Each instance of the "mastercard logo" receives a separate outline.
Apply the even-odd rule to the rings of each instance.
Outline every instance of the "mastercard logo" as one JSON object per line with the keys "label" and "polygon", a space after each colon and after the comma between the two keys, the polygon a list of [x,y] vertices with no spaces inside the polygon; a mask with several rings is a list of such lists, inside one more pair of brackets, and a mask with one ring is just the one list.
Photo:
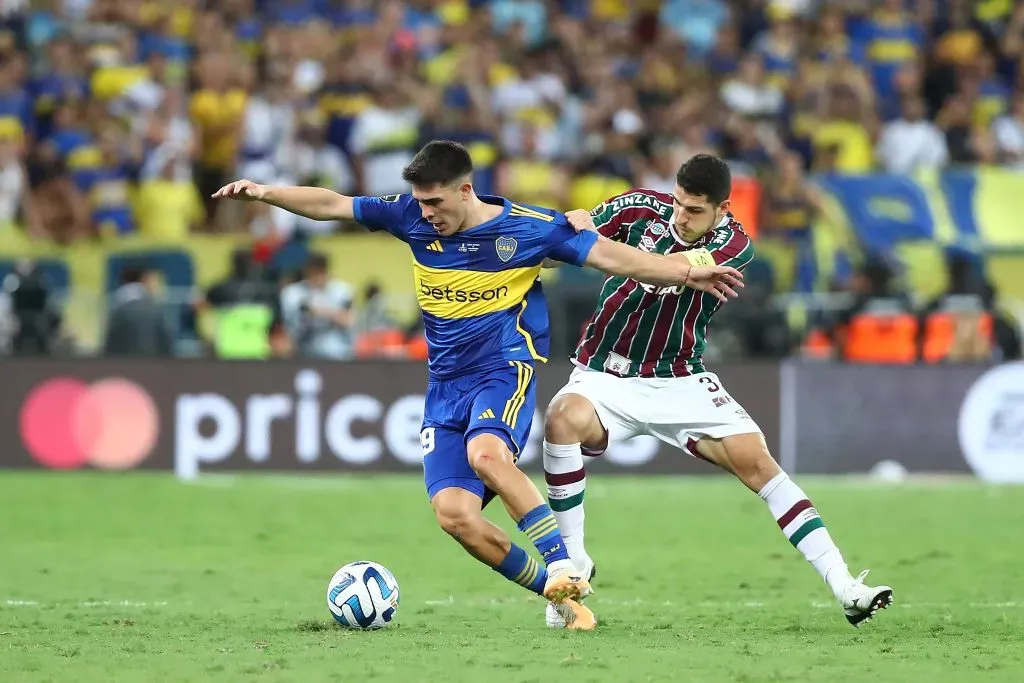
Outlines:
{"label": "mastercard logo", "polygon": [[154,449],[159,435],[159,419],[156,407],[151,397],[135,383],[119,378],[106,378],[90,384],[74,378],[53,378],[34,388],[28,395],[21,408],[19,423],[22,441],[29,454],[43,466],[56,469],[77,469],[87,464],[102,469],[126,469],[141,463]]}

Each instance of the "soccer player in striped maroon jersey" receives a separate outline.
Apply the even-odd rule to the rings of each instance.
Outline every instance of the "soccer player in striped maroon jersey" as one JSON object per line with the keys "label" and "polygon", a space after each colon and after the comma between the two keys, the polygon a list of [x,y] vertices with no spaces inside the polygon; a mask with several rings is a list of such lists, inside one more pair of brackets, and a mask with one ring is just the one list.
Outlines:
{"label": "soccer player in striped maroon jersey", "polygon": [[[856,626],[892,602],[892,588],[865,586],[866,571],[854,578],[814,506],[800,487],[779,467],[769,452],[759,426],[728,393],[717,376],[706,369],[702,360],[709,323],[722,302],[690,287],[658,287],[626,277],[609,277],[602,288],[598,304],[573,358],[576,366],[565,387],[554,397],[547,411],[543,458],[550,502],[571,558],[582,575],[592,578],[595,567],[584,546],[584,492],[586,480],[582,454],[600,455],[611,440],[622,440],[647,433],[732,473],[763,500],[785,536],[831,587],[849,622]],[[726,265],[742,270],[753,259],[754,245],[730,211],[731,175],[724,160],[701,153],[680,166],[673,194],[640,189],[611,198],[590,212],[579,210],[566,214],[576,229],[594,229],[603,236],[659,255],[681,254],[695,265]],[[560,628],[560,619],[549,605],[547,625]]]}

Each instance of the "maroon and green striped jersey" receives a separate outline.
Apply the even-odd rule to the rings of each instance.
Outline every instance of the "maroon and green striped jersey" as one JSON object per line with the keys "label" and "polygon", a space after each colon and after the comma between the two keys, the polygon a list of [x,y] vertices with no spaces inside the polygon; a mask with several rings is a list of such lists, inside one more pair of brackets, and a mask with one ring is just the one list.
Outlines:
{"label": "maroon and green striped jersey", "polygon": [[[703,372],[702,356],[707,342],[707,327],[721,303],[712,295],[683,286],[659,287],[623,277],[608,277],[604,283],[597,307],[576,350],[575,361],[590,368],[628,377],[678,377]],[[669,254],[693,250],[698,262],[732,266],[741,270],[753,259],[753,243],[731,213],[695,243],[686,245],[671,227],[673,200],[670,194],[639,188],[605,201],[591,212],[598,231],[606,237],[652,253]]]}

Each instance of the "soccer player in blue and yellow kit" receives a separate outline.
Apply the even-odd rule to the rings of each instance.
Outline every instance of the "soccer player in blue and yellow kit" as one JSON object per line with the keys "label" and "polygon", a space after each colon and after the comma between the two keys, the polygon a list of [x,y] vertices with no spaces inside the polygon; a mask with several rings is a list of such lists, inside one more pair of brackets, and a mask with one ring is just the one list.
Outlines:
{"label": "soccer player in blue and yellow kit", "polygon": [[[430,501],[440,526],[475,557],[510,580],[552,601],[571,629],[590,630],[597,625],[593,613],[575,599],[591,591],[570,561],[552,512],[531,480],[515,464],[528,437],[535,409],[534,363],[546,361],[548,350],[548,312],[538,276],[545,259],[592,266],[609,274],[629,276],[653,285],[684,285],[711,293],[721,299],[734,295],[741,276],[733,267],[693,266],[684,260],[649,254],[588,231],[576,233],[562,214],[547,209],[517,204],[505,198],[475,195],[471,181],[473,166],[466,148],[451,141],[434,141],[425,146],[402,173],[413,193],[380,197],[347,197],[323,188],[262,186],[243,179],[221,188],[213,197],[261,201],[316,220],[354,219],[371,230],[385,230],[408,244],[412,252],[416,294],[423,313],[429,353],[429,376],[422,433],[424,475]],[[545,568],[482,515],[482,508],[496,495],[545,560]]]}

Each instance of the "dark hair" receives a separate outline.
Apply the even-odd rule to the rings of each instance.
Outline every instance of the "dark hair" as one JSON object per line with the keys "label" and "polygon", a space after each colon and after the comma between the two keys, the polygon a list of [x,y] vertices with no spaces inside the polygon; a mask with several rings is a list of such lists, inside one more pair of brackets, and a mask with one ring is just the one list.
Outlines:
{"label": "dark hair", "polygon": [[143,264],[139,263],[126,264],[121,270],[120,277],[122,285],[141,283],[150,272],[148,268]]}
{"label": "dark hair", "polygon": [[414,185],[426,186],[437,185],[447,185],[472,174],[473,168],[471,157],[467,149],[457,142],[446,140],[435,140],[426,144],[403,171],[402,176],[405,181]]}
{"label": "dark hair", "polygon": [[326,272],[329,267],[329,259],[323,252],[311,252],[308,257],[306,264],[307,268],[321,272]]}
{"label": "dark hair", "polygon": [[713,204],[719,204],[729,198],[731,191],[731,174],[728,166],[725,161],[713,155],[707,154],[697,154],[682,164],[677,173],[676,182],[687,194],[699,196],[704,195]]}

